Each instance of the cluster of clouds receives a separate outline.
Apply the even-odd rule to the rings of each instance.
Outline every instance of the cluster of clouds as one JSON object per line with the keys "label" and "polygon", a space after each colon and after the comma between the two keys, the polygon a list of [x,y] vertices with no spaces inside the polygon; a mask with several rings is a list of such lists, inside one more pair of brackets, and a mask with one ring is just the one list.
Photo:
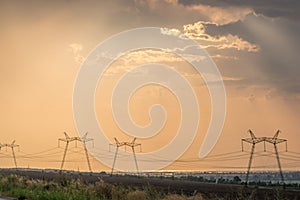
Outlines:
{"label": "cluster of clouds", "polygon": [[[255,0],[243,2],[242,3],[238,0],[212,0],[208,1],[202,0],[130,0],[125,2],[121,0],[116,0],[106,4],[106,10],[111,10],[111,13],[106,13],[107,24],[113,24],[114,29],[118,27],[124,30],[131,28],[145,26],[152,26],[165,27],[174,33],[178,34],[182,33],[195,40],[204,48],[206,48],[210,55],[217,63],[224,77],[230,77],[225,80],[228,86],[239,88],[251,87],[266,88],[264,91],[272,91],[272,96],[282,96],[298,97],[300,93],[300,84],[298,80],[300,73],[298,66],[299,60],[297,54],[300,44],[298,37],[300,33],[299,17],[300,1],[296,0],[288,0],[284,1],[276,0],[265,1]],[[130,54],[131,58],[137,59],[141,58],[146,59],[165,59],[171,62],[176,61],[176,57],[163,55],[159,58],[152,52],[147,50]],[[83,58],[80,53],[83,47],[79,44],[75,45],[73,43],[70,47],[77,62],[82,62]],[[129,57],[126,64],[132,64]],[[270,92],[266,92],[265,96],[270,96]]]}
{"label": "cluster of clouds", "polygon": [[203,48],[215,48],[220,50],[225,49],[234,49],[239,50],[237,51],[243,50],[251,52],[256,52],[260,49],[259,48],[258,46],[247,41],[236,35],[229,34],[225,35],[213,36],[208,34],[206,30],[206,24],[215,25],[217,25],[209,23],[200,21],[193,24],[188,24],[183,26],[183,30],[185,35],[192,39],[199,41],[199,42]]}
{"label": "cluster of clouds", "polygon": [[300,14],[298,11],[300,7],[300,2],[297,0],[284,0],[286,1],[278,0],[270,0],[266,1],[256,0],[247,1],[233,0],[208,0],[210,1],[202,0],[178,0],[178,2],[177,3],[188,7],[192,6],[191,7],[199,5],[204,5],[214,7],[231,8],[233,7],[243,9],[247,8],[252,10],[258,14],[261,14],[268,17],[277,18],[285,18],[295,20],[299,20]]}

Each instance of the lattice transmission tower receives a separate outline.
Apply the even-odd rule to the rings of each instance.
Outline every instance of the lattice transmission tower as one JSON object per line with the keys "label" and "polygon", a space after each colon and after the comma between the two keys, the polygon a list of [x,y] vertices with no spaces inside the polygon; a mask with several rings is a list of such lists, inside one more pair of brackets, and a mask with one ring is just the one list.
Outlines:
{"label": "lattice transmission tower", "polygon": [[7,152],[7,148],[11,148],[14,162],[16,170],[18,168],[17,166],[17,162],[15,153],[15,149],[17,146],[19,150],[19,145],[15,144],[16,141],[15,140],[10,144],[5,143],[7,144],[0,144],[0,150],[4,147],[5,147]]}
{"label": "lattice transmission tower", "polygon": [[109,149],[110,147],[111,146],[115,146],[116,148],[115,154],[112,167],[111,174],[112,176],[114,169],[115,165],[118,152],[119,148],[123,146],[125,147],[125,152],[126,150],[126,146],[130,147],[132,150],[132,151],[134,158],[136,169],[138,174],[139,172],[139,170],[136,156],[135,151],[135,147],[139,146],[140,148],[140,153],[141,151],[141,144],[139,144],[135,143],[136,139],[135,137],[132,141],[133,142],[119,142],[116,137],[115,139],[114,137],[115,143],[111,144],[109,144]]}
{"label": "lattice transmission tower", "polygon": [[90,172],[92,172],[92,170],[90,162],[86,145],[86,143],[92,141],[93,143],[93,139],[87,137],[88,133],[85,134],[82,138],[78,137],[69,137],[69,135],[65,132],[64,131],[65,138],[59,138],[58,141],[58,147],[60,147],[60,143],[61,141],[66,143],[62,160],[60,170],[62,170],[65,162],[65,160],[69,145],[70,142],[75,142],[75,147],[77,147],[77,143],[78,141],[83,143],[83,145],[88,166]]}
{"label": "lattice transmission tower", "polygon": [[244,151],[244,147],[243,144],[244,142],[252,144],[252,146],[249,159],[247,171],[245,185],[247,185],[249,177],[250,170],[253,158],[254,151],[255,149],[255,145],[262,142],[264,143],[264,151],[266,151],[266,142],[269,143],[273,144],[276,156],[278,166],[281,179],[281,180],[284,185],[284,178],[280,161],[280,159],[278,151],[277,144],[285,142],[285,147],[287,152],[287,140],[285,139],[278,138],[280,131],[280,130],[277,131],[273,137],[256,137],[254,133],[250,130],[248,130],[249,134],[250,134],[251,138],[245,138],[241,140],[242,146],[242,151]]}

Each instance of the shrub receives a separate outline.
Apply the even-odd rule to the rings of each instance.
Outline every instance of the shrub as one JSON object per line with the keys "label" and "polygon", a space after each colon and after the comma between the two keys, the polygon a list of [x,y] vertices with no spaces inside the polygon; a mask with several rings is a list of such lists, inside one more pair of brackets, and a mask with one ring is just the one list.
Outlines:
{"label": "shrub", "polygon": [[111,199],[112,197],[112,185],[106,183],[102,181],[98,181],[100,182],[96,182],[94,188],[95,195],[100,198],[102,198]]}
{"label": "shrub", "polygon": [[112,187],[111,198],[113,200],[119,200],[126,199],[126,198],[128,192],[127,188],[126,188],[123,186],[114,186]]}

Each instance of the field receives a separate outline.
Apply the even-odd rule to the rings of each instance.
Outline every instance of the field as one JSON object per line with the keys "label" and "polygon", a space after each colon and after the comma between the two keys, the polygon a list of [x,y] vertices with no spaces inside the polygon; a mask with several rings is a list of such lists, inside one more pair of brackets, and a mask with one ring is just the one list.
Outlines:
{"label": "field", "polygon": [[0,181],[0,190],[2,195],[11,196],[21,199],[77,199],[140,199],[300,199],[300,190],[292,189],[284,189],[281,187],[246,187],[236,184],[220,184],[168,179],[163,178],[128,176],[110,176],[104,173],[95,173],[91,174],[87,173],[70,173],[65,172],[61,174],[55,171],[44,171],[42,170],[30,171],[2,169],[0,172],[1,176]]}

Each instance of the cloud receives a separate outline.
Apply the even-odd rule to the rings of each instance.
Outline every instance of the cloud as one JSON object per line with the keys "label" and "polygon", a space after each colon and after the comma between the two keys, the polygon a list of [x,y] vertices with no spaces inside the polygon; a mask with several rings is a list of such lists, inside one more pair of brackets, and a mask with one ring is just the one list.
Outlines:
{"label": "cloud", "polygon": [[256,45],[244,40],[241,38],[235,35],[230,35],[230,34],[225,37],[227,39],[223,42],[221,42],[221,44],[212,45],[208,45],[208,47],[214,47],[218,49],[226,49],[230,48],[238,50],[238,51],[245,50],[249,52],[255,52],[259,51],[259,47]]}
{"label": "cloud", "polygon": [[135,7],[139,12],[149,16],[149,18],[152,18],[154,13],[156,17],[157,16],[165,16],[165,18],[160,20],[168,19],[172,19],[175,21],[182,22],[189,18],[190,21],[197,21],[201,20],[210,22],[215,23],[221,25],[230,23],[235,22],[242,19],[250,13],[254,11],[247,7],[242,8],[237,6],[231,6],[226,8],[219,6],[219,7],[206,4],[181,4],[180,1],[174,0],[135,0]]}
{"label": "cloud", "polygon": [[251,103],[255,102],[256,98],[257,97],[253,94],[251,94],[248,98],[248,99]]}
{"label": "cloud", "polygon": [[199,39],[199,43],[206,47],[223,73],[230,77],[245,77],[245,80],[232,82],[228,81],[226,83],[233,87],[251,87],[255,85],[265,92],[265,88],[272,88],[272,91],[267,94],[264,92],[260,95],[254,94],[261,99],[262,95],[266,99],[270,99],[269,97],[289,99],[299,99],[300,93],[300,84],[299,80],[300,72],[299,65],[300,61],[298,55],[300,43],[298,39],[300,32],[300,25],[292,22],[284,20],[275,20],[271,18],[251,13],[244,18],[243,20],[228,24],[220,25],[207,22],[201,22],[192,24],[187,30],[194,39]]}
{"label": "cloud", "polygon": [[300,16],[299,12],[300,6],[300,1],[298,0],[288,0],[284,1],[278,0],[270,0],[266,1],[258,0],[245,1],[235,0],[208,0],[210,1],[204,0],[178,0],[178,3],[185,6],[189,7],[202,6],[209,6],[219,8],[229,9],[233,7],[236,8],[253,10],[254,12],[258,14],[262,14],[269,17],[276,18],[284,18],[296,20],[299,20]]}
{"label": "cloud", "polygon": [[248,8],[232,7],[222,8],[224,7],[215,7],[208,5],[202,4],[198,4],[200,5],[195,5],[187,6],[187,9],[199,11],[197,12],[201,13],[205,13],[205,15],[209,18],[208,22],[214,23],[218,25],[222,25],[232,23],[241,20],[243,20],[248,14],[253,12],[253,10]]}
{"label": "cloud", "polygon": [[114,66],[107,69],[105,75],[108,76],[113,75],[122,74],[131,70],[135,67],[140,65],[152,63],[157,63],[169,65],[173,63],[176,63],[183,62],[182,58],[174,54],[158,50],[148,49],[145,49],[141,50],[129,52],[122,56],[117,59]]}
{"label": "cloud", "polygon": [[135,0],[135,9],[139,10],[138,15],[139,19],[143,19],[143,17],[147,16],[147,19],[144,20],[153,22],[155,19],[155,23],[167,24],[171,26],[176,27],[176,25],[189,23],[201,20],[221,25],[230,23],[235,22],[241,20],[250,13],[254,11],[247,7],[242,8],[237,6],[225,7],[227,8],[213,6],[205,4],[199,4],[195,5],[193,4],[189,5],[180,3],[176,0]]}
{"label": "cloud", "polygon": [[158,50],[147,49],[143,50],[131,52],[125,55],[122,59],[126,65],[134,65],[144,63],[153,63],[172,62],[179,62],[183,61],[182,58],[174,54]]}
{"label": "cloud", "polygon": [[69,45],[69,51],[73,53],[75,62],[81,64],[83,63],[84,59],[84,58],[81,54],[81,52],[83,48],[84,47],[80,44],[76,43],[73,43]]}
{"label": "cloud", "polygon": [[244,79],[241,77],[228,77],[224,76],[222,77],[223,81],[240,81]]}
{"label": "cloud", "polygon": [[[109,77],[113,77],[113,76],[117,77],[132,70],[137,67],[146,64],[161,64],[169,67],[169,68],[174,70],[181,74],[190,79],[197,80],[196,82],[193,82],[193,84],[202,84],[202,78],[193,66],[188,62],[180,56],[179,56],[174,53],[165,51],[149,49],[142,49],[144,50],[139,50],[126,53],[117,59],[105,72],[104,76]],[[206,59],[201,56],[197,55],[188,52],[183,56],[188,57],[189,61],[193,60],[197,60]],[[143,74],[147,74],[147,71],[144,71]],[[156,73],[160,73],[159,71]]]}
{"label": "cloud", "polygon": [[161,34],[165,35],[178,37],[184,39],[186,36],[183,35],[179,29],[171,28],[172,29],[166,28],[161,28],[160,31],[161,29]]}
{"label": "cloud", "polygon": [[217,54],[209,56],[214,59],[218,59],[233,60],[238,60],[238,57],[236,56],[232,56]]}
{"label": "cloud", "polygon": [[[218,50],[232,49],[237,51],[258,52],[260,49],[258,45],[249,42],[236,35],[229,34],[223,35],[218,35],[214,36],[207,33],[206,29],[206,25],[212,25],[219,26],[208,22],[199,21],[195,23],[183,25],[182,30],[183,34],[182,35],[181,30],[172,28],[173,29],[162,28],[161,30],[162,34],[170,35],[179,37],[184,39],[186,36],[190,38],[199,42],[199,44],[202,48]],[[237,56],[229,56],[217,54],[211,56],[219,59],[223,58],[227,59],[231,59],[238,60]]]}
{"label": "cloud", "polygon": [[[183,25],[183,34],[194,40],[197,40],[201,46],[201,47],[206,48],[214,48],[219,50],[230,49],[234,49],[238,51],[242,51],[255,52],[259,51],[259,47],[258,46],[247,41],[236,35],[232,35],[232,34],[213,36],[207,33],[206,29],[206,25],[216,25],[218,24],[213,24],[209,22],[198,21],[197,23]],[[182,37],[181,34],[180,30],[176,29],[163,29],[162,33],[165,34],[177,36]]]}
{"label": "cloud", "polygon": [[[33,21],[51,20],[51,28],[59,24],[67,24],[65,35],[70,35],[65,40],[67,44],[71,44],[69,48],[73,55],[76,62],[81,63],[83,59],[82,52],[82,44],[73,45],[71,41],[85,41],[89,37],[89,42],[83,44],[86,49],[91,49],[93,45],[118,32],[137,27],[146,26],[168,27],[172,34],[178,34],[177,30],[194,38],[205,48],[219,66],[221,73],[229,77],[244,77],[253,81],[247,83],[248,87],[256,83],[277,88],[273,93],[287,94],[294,97],[299,91],[295,88],[300,88],[298,77],[300,76],[298,52],[300,44],[299,39],[300,30],[299,23],[292,22],[299,14],[299,1],[291,0],[284,1],[276,0],[264,1],[254,0],[241,3],[237,0],[212,0],[208,1],[200,0],[130,0],[126,1],[118,0],[102,2],[93,0],[88,2],[76,1],[70,1],[62,3],[57,1],[47,2],[47,6],[40,4],[28,4],[23,3],[12,6],[6,9],[2,5],[1,20],[13,17],[21,20],[24,25],[28,26],[26,19]],[[57,9],[59,15],[54,15],[51,8]],[[234,81],[234,85],[238,86],[244,81]],[[262,82],[258,80],[261,76],[266,80]],[[26,9],[26,17],[23,16]],[[77,16],[79,11],[81,15]],[[277,20],[279,18],[285,20]]]}

